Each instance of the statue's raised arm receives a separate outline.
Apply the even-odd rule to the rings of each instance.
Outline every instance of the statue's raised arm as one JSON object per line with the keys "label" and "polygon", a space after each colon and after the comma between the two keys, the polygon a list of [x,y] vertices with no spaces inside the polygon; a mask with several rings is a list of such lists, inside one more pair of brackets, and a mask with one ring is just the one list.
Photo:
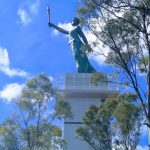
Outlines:
{"label": "statue's raised arm", "polygon": [[69,31],[65,30],[64,29],[57,26],[50,22],[48,22],[49,27],[52,27],[58,31],[64,33],[65,34],[69,34]]}

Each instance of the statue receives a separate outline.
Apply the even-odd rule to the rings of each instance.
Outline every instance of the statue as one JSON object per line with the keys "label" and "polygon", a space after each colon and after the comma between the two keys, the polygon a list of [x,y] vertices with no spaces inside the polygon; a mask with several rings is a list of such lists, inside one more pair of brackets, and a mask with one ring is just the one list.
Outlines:
{"label": "statue", "polygon": [[[50,11],[49,7],[47,8],[48,14],[48,23],[49,27],[52,27],[60,32],[65,34],[68,35],[69,39],[69,45],[71,46],[73,53],[73,54],[75,58],[76,66],[79,74],[80,73],[92,73],[96,72],[95,68],[91,65],[86,54],[86,52],[92,52],[92,50],[86,38],[79,25],[80,24],[80,20],[76,17],[71,21],[72,26],[74,27],[73,30],[69,31],[63,29],[57,26],[52,23],[51,24],[50,17]],[[81,40],[82,38],[82,42]]]}

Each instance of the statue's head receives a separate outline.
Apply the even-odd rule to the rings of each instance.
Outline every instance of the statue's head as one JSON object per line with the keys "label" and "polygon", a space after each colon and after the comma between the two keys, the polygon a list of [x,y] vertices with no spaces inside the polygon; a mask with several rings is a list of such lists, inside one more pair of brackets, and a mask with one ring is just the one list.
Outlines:
{"label": "statue's head", "polygon": [[76,17],[74,17],[71,22],[72,26],[76,26],[80,24],[80,19]]}

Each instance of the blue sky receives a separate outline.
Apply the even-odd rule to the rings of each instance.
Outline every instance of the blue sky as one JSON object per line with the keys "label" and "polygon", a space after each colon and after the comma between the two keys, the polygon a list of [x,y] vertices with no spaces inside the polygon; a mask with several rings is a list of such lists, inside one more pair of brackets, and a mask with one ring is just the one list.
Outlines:
{"label": "blue sky", "polygon": [[[1,78],[0,87],[0,96],[1,98],[9,101],[13,95],[17,90],[19,94],[19,92],[24,83],[28,77],[35,75],[42,72],[46,73],[46,75],[54,77],[55,76],[70,72],[76,72],[75,64],[70,47],[69,47],[67,38],[63,35],[58,33],[52,29],[48,27],[47,20],[47,12],[46,7],[48,3],[51,8],[51,21],[69,30],[71,27],[70,22],[72,18],[76,15],[76,11],[78,4],[76,0],[61,0],[61,4],[59,0],[49,0],[45,1],[39,0],[28,0],[24,1],[16,0],[15,1],[1,0],[0,3],[0,21],[1,19],[0,28],[0,80]],[[99,70],[103,68],[103,66],[99,66],[94,59],[91,59],[91,63]],[[8,93],[9,89],[14,89],[14,92]]]}
{"label": "blue sky", "polygon": [[[69,30],[71,27],[69,23],[76,14],[76,10],[79,5],[76,0],[24,0],[26,1],[18,0],[0,0],[0,65],[0,111],[1,121],[13,111],[13,106],[10,102],[12,97],[17,96],[21,91],[23,87],[26,80],[31,76],[36,75],[42,72],[46,73],[47,76],[53,77],[67,73],[76,72],[75,62],[68,44],[67,38],[63,35],[49,28],[47,24],[47,16],[46,5],[49,4],[51,8],[51,21],[56,24]],[[107,72],[107,69],[105,65],[103,65],[103,57],[99,56],[92,56],[91,54],[90,59],[91,62],[97,70],[102,70]],[[93,41],[93,38],[88,32],[84,30],[89,40]],[[145,138],[143,138],[142,143],[146,144]]]}
{"label": "blue sky", "polygon": [[57,74],[63,74],[66,72],[75,72],[76,70],[73,59],[66,37],[53,35],[52,30],[48,27],[47,22],[47,16],[46,5],[50,3],[52,13],[51,14],[51,19],[57,24],[60,22],[69,22],[75,14],[75,10],[78,4],[73,0],[72,1],[64,0],[61,2],[61,6],[59,0],[44,1],[38,0],[28,0],[24,1],[14,0],[16,1],[1,0],[0,3],[0,21],[1,19],[0,28],[0,79],[1,77],[0,87],[1,91],[6,85],[14,83],[23,84],[24,82],[29,76],[36,75],[41,72],[45,73],[49,76],[54,76]]}

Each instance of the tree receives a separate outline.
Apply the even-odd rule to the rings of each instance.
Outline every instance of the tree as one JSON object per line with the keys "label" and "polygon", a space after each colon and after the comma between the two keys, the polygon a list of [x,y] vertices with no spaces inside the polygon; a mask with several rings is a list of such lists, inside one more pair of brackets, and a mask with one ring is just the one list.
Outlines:
{"label": "tree", "polygon": [[119,149],[128,150],[135,150],[139,142],[140,133],[142,118],[142,114],[141,105],[136,103],[135,102],[137,97],[135,95],[129,94],[125,94],[119,96],[115,98],[110,98],[106,100],[99,106],[93,106],[95,105],[90,106],[88,110],[83,117],[84,126],[78,128],[77,131],[78,135],[84,140],[91,146],[93,150],[99,150],[101,149],[110,150],[113,148],[116,150],[121,150]]}
{"label": "tree", "polygon": [[[83,24],[87,26],[91,32],[91,33],[95,35],[97,40],[91,45],[97,47],[101,42],[109,51],[107,57],[104,53],[103,50],[99,49],[99,54],[106,56],[106,63],[114,66],[115,70],[118,74],[120,80],[119,84],[123,84],[132,88],[138,97],[142,105],[142,106],[146,120],[146,124],[150,129],[150,31],[149,33],[150,25],[150,1],[148,0],[88,0],[81,0],[81,6],[78,10],[78,13],[81,19]],[[143,78],[141,83],[141,78],[139,78],[139,73],[143,74]],[[113,82],[112,80],[108,82]]]}
{"label": "tree", "polygon": [[11,150],[19,150],[19,140],[17,134],[18,134],[17,131],[17,127],[15,123],[12,119],[8,118],[9,119],[6,119],[3,123],[0,128],[0,142],[1,140],[0,145],[0,149]]}
{"label": "tree", "polygon": [[[49,78],[47,77],[43,74],[40,74],[36,77],[34,77],[27,81],[26,85],[23,90],[20,97],[18,98],[14,101],[18,110],[21,113],[14,114],[10,119],[13,124],[9,125],[8,122],[2,124],[0,129],[1,131],[0,136],[2,139],[9,139],[10,135],[15,136],[13,139],[14,140],[16,139],[15,145],[17,146],[17,143],[19,143],[19,147],[21,147],[17,149],[25,150],[43,149],[47,150],[54,149],[56,150],[65,146],[65,142],[62,138],[62,131],[59,126],[58,126],[54,124],[54,120],[61,118],[60,113],[62,116],[62,114],[67,117],[70,111],[70,107],[65,102],[62,109],[60,109],[61,107],[60,102],[62,105],[62,101],[58,102],[57,107],[57,109],[55,109],[55,99],[56,93],[50,82]],[[12,140],[7,141],[7,143],[3,140],[1,144],[5,146],[3,147],[7,147],[8,143],[12,146]],[[16,149],[18,148],[13,148],[13,150],[18,150]],[[63,113],[67,111],[68,114]],[[16,132],[19,134],[14,134],[14,132]]]}

